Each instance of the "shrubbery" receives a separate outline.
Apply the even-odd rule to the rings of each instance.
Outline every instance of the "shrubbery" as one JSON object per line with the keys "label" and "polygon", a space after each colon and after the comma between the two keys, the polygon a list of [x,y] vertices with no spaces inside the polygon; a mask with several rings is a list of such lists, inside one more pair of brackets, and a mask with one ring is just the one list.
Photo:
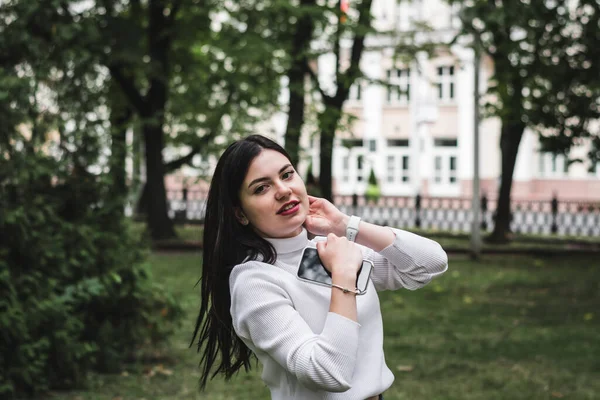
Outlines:
{"label": "shrubbery", "polygon": [[366,200],[370,203],[376,203],[379,199],[381,195],[380,189],[378,183],[378,182],[373,169],[371,169],[368,181],[367,189],[365,193]]}
{"label": "shrubbery", "polygon": [[122,214],[122,201],[111,192],[111,184],[104,175],[93,175],[72,163],[63,163],[36,153],[23,154],[12,153],[10,157],[0,157],[0,398],[38,393],[51,388],[69,388],[84,383],[89,370],[117,371],[123,361],[134,355],[142,344],[159,341],[168,335],[178,319],[180,308],[166,292],[151,281],[144,265],[145,247]]}

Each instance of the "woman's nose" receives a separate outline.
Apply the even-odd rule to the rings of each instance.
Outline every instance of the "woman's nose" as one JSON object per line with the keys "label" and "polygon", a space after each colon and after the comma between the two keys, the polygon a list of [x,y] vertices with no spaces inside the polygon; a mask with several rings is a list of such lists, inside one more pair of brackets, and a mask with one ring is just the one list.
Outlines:
{"label": "woman's nose", "polygon": [[292,191],[290,187],[286,184],[283,182],[279,182],[277,185],[277,189],[276,196],[277,200],[282,199],[290,195]]}

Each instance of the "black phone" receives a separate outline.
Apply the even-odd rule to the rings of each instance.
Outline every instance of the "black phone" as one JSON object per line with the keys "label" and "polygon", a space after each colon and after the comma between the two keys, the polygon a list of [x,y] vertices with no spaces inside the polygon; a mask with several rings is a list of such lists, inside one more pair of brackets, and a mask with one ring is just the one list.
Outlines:
{"label": "black phone", "polygon": [[[324,267],[318,255],[318,252],[316,248],[307,247],[304,250],[300,261],[298,267],[297,277],[302,280],[309,282],[331,287],[332,283],[331,273]],[[364,259],[362,265],[357,274],[356,287],[360,292],[360,294],[364,294],[366,291],[371,272],[373,268],[373,262]]]}

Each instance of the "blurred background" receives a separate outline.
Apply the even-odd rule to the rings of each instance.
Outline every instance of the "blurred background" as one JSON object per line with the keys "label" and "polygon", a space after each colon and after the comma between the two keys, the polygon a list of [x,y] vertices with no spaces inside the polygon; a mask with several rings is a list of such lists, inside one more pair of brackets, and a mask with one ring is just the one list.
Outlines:
{"label": "blurred background", "polygon": [[417,293],[381,293],[387,362],[397,378],[385,399],[594,399],[600,391],[600,345],[598,341],[600,294],[600,8],[599,0],[236,0],[0,0],[0,398],[114,399],[269,399],[258,367],[227,382],[217,377],[202,394],[198,390],[200,350],[189,345],[198,307],[204,209],[210,178],[219,155],[232,140],[258,132],[284,145],[312,194],[329,199],[343,211],[376,223],[410,230],[439,241],[450,255],[450,271]]}

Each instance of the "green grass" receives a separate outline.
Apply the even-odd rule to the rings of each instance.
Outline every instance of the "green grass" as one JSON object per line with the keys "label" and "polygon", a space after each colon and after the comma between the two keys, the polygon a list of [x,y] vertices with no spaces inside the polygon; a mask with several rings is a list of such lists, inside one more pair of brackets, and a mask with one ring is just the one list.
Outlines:
{"label": "green grass", "polygon": [[[388,365],[397,378],[386,394],[386,400],[415,399],[473,400],[488,399],[526,400],[549,399],[597,399],[600,387],[600,259],[591,257],[557,257],[544,259],[521,256],[488,256],[476,263],[465,257],[450,258],[450,271],[423,289],[380,293],[385,329],[385,352]],[[153,254],[150,260],[154,276],[170,288],[183,304],[188,316],[168,347],[157,351],[164,359],[149,363],[125,366],[121,375],[94,375],[86,391],[55,393],[54,398],[72,400],[127,399],[269,399],[268,391],[259,378],[259,372],[241,373],[228,384],[219,378],[210,382],[206,392],[201,394],[197,389],[199,356],[188,345],[198,306],[197,290],[193,288],[200,272],[200,255],[188,253],[174,254]]]}

